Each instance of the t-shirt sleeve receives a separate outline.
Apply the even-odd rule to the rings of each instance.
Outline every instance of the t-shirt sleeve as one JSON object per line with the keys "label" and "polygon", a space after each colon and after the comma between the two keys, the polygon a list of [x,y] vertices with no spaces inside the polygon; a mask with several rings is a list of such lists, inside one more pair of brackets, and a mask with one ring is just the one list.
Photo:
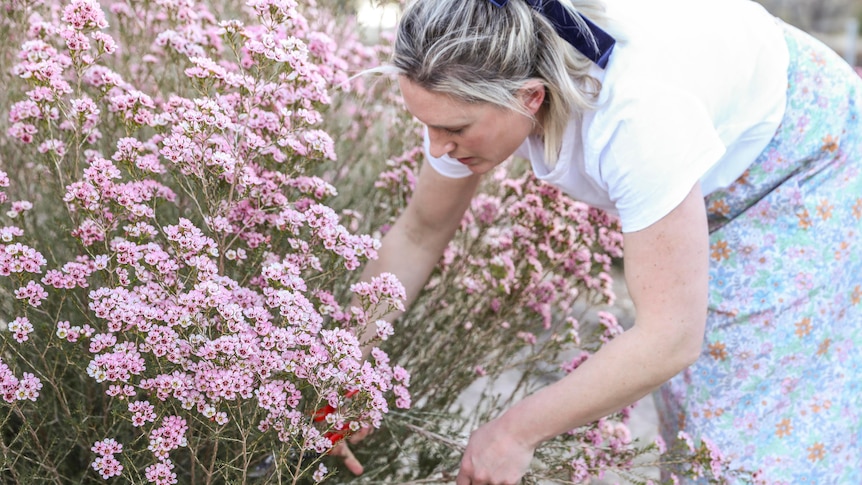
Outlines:
{"label": "t-shirt sleeve", "polygon": [[441,157],[433,157],[430,153],[430,142],[427,127],[425,127],[423,137],[423,146],[425,158],[428,162],[437,172],[446,177],[453,178],[464,178],[472,174],[469,168],[451,157],[444,155]]}
{"label": "t-shirt sleeve", "polygon": [[699,180],[724,154],[725,148],[704,105],[690,94],[662,86],[654,90],[641,85],[641,92],[651,95],[634,97],[614,113],[616,122],[606,124],[605,141],[600,140],[594,146],[602,147],[594,157],[595,164],[588,163],[588,170],[607,191],[610,199],[619,213],[624,232],[634,232],[648,227],[668,214],[680,204]]}

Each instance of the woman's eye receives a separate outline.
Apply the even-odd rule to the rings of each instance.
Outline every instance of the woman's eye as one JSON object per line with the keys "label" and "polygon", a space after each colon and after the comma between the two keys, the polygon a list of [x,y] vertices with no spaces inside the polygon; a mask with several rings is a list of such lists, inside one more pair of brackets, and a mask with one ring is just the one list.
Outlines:
{"label": "woman's eye", "polygon": [[455,129],[450,129],[446,128],[443,130],[449,134],[454,135],[458,135],[462,134],[464,130],[463,128]]}

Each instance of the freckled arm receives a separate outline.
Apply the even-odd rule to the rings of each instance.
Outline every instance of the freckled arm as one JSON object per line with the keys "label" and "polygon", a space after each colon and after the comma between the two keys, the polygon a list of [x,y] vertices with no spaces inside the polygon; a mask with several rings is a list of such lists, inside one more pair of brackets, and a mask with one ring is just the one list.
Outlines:
{"label": "freckled arm", "polygon": [[643,397],[695,361],[700,355],[706,320],[709,240],[703,200],[699,186],[694,187],[685,200],[666,217],[644,230],[625,234],[625,257],[626,279],[636,310],[636,321],[634,327],[615,338],[569,375],[519,402],[499,418],[500,424],[524,444],[535,446],[547,439],[615,412]]}

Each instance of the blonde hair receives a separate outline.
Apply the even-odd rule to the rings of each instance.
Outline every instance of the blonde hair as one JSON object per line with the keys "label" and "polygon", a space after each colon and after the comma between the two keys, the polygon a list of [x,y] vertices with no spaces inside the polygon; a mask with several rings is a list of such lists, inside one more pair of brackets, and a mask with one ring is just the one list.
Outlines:
{"label": "blonde hair", "polygon": [[[523,0],[512,0],[504,7],[497,7],[488,0],[415,0],[406,9],[400,21],[391,62],[391,70],[430,91],[443,93],[468,102],[485,102],[529,114],[517,96],[525,81],[539,79],[546,89],[545,101],[540,112],[547,165],[552,166],[556,163],[564,132],[571,116],[593,108],[600,88],[600,83],[588,73],[593,63],[557,34],[549,20]],[[604,20],[604,5],[598,0],[559,0],[564,7],[583,14],[599,26]]]}

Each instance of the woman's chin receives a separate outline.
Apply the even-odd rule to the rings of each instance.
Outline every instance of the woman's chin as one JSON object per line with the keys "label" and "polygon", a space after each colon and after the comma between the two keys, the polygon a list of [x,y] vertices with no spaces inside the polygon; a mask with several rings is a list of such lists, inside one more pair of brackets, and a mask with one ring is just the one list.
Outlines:
{"label": "woman's chin", "polygon": [[488,172],[493,168],[493,164],[483,163],[475,163],[477,164],[468,165],[469,170],[474,174],[484,174]]}

